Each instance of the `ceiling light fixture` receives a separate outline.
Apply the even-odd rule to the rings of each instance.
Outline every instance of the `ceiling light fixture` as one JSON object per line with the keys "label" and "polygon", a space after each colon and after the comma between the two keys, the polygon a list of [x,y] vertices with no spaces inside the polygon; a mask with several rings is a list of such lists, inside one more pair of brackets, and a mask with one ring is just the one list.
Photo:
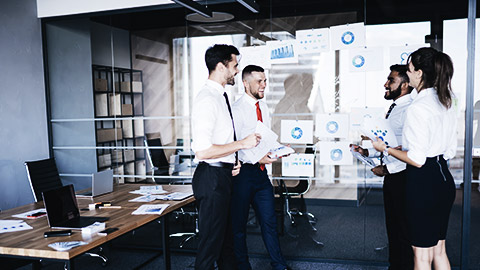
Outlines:
{"label": "ceiling light fixture", "polygon": [[207,18],[211,18],[212,16],[212,11],[209,9],[201,5],[194,1],[190,0],[171,0],[174,2],[197,13]]}
{"label": "ceiling light fixture", "polygon": [[237,2],[238,2],[248,9],[252,12],[255,13],[259,13],[259,5],[254,1],[256,0],[237,0]]}

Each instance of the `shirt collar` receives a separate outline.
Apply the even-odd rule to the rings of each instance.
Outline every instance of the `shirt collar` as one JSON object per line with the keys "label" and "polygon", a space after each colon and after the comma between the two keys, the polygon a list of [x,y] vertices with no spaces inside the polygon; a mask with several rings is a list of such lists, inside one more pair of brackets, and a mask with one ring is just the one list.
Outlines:
{"label": "shirt collar", "polygon": [[208,79],[206,82],[206,85],[215,89],[218,93],[223,95],[224,91],[225,93],[225,88],[220,84],[212,80]]}
{"label": "shirt collar", "polygon": [[259,102],[259,101],[245,93],[244,94],[243,99],[249,104],[255,107],[257,102]]}
{"label": "shirt collar", "polygon": [[398,99],[393,102],[398,105],[402,105],[408,103],[412,100],[411,94],[407,94],[407,95],[402,96],[398,98]]}
{"label": "shirt collar", "polygon": [[418,93],[418,91],[416,96],[415,98],[417,99],[421,97],[423,97],[429,95],[435,94],[435,92],[434,88],[426,88],[428,89],[424,89]]}

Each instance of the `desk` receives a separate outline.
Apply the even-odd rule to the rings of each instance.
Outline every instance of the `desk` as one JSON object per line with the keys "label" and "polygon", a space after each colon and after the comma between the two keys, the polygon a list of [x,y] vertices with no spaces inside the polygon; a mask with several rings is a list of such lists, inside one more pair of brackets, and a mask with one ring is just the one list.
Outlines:
{"label": "desk", "polygon": [[[44,238],[43,232],[50,230],[46,217],[42,217],[34,220],[24,220],[34,229],[22,231],[6,233],[0,234],[0,257],[9,257],[38,260],[39,259],[46,259],[56,261],[62,261],[66,263],[68,269],[74,269],[73,259],[78,256],[86,252],[148,223],[156,220],[160,218],[162,226],[162,240],[165,269],[171,269],[170,260],[170,250],[168,244],[168,230],[167,215],[173,211],[194,201],[194,196],[190,197],[182,201],[154,201],[146,204],[153,204],[164,203],[169,205],[161,215],[130,215],[134,210],[144,203],[134,202],[128,201],[141,195],[128,193],[141,187],[137,184],[123,184],[115,186],[114,192],[93,198],[76,198],[80,209],[87,208],[89,203],[105,201],[111,201],[113,205],[119,205],[123,207],[119,209],[98,209],[90,211],[81,211],[81,216],[99,216],[110,217],[106,223],[106,227],[116,227],[119,229],[106,236],[93,235],[90,239],[82,238],[81,231],[75,231],[71,236]],[[0,219],[15,219],[12,215],[36,209],[43,208],[43,202],[38,202],[16,208],[7,210],[0,214]],[[86,241],[88,244],[74,248],[70,250],[61,252],[48,247],[48,244],[61,241]],[[165,191],[172,192],[191,192],[191,186],[187,185],[169,185],[163,186]]]}

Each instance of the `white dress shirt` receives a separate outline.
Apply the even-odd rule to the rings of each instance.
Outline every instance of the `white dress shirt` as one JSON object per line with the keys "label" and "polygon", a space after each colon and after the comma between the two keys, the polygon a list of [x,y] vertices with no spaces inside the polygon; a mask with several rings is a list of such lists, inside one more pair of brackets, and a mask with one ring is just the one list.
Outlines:
{"label": "white dress shirt", "polygon": [[[392,110],[388,118],[388,121],[396,137],[398,145],[402,145],[402,135],[406,114],[407,109],[410,105],[412,101],[410,94],[400,97],[392,103],[396,104]],[[392,174],[400,172],[406,169],[406,163],[399,160],[392,156],[385,156],[383,160],[387,168],[388,172]]]}
{"label": "white dress shirt", "polygon": [[[233,125],[224,96],[225,89],[219,84],[211,80],[208,80],[193,102],[192,115],[192,150],[195,152],[207,149],[213,145],[223,145],[233,142],[234,138]],[[195,161],[204,161],[209,163],[218,162],[235,163],[235,154],[231,154],[227,156],[215,159],[201,160],[196,157]]]}
{"label": "white dress shirt", "polygon": [[454,108],[447,109],[440,103],[435,89],[429,88],[421,91],[415,96],[411,104],[407,110],[405,122],[403,130],[403,149],[408,151],[407,155],[413,161],[418,164],[423,165],[428,157],[434,157],[443,154],[446,160],[453,158],[456,154],[457,140],[457,123],[456,114]]}
{"label": "white dress shirt", "polygon": [[[240,140],[255,132],[257,123],[257,119],[256,106],[257,100],[250,96],[245,94],[234,103],[232,108],[235,125],[235,130],[238,140]],[[268,108],[265,102],[259,99],[259,105],[261,112],[263,122],[269,129],[271,124],[270,119]],[[239,160],[245,163],[250,163],[252,164],[256,162],[248,159],[245,153],[253,150],[249,149],[239,150]]]}

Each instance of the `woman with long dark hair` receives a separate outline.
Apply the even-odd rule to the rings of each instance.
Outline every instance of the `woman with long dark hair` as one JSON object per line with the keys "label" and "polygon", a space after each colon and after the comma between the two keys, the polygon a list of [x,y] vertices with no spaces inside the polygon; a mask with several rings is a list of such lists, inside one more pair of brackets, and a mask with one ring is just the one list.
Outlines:
{"label": "woman with long dark hair", "polygon": [[455,198],[455,187],[452,175],[448,169],[446,161],[455,156],[457,144],[456,127],[456,115],[452,105],[451,79],[453,75],[453,65],[449,56],[432,48],[420,48],[409,56],[407,73],[411,86],[415,88],[412,102],[406,113],[406,118],[404,123],[402,149],[389,148],[380,139],[373,143],[376,150],[395,157],[407,163],[407,186],[406,211],[408,231],[415,256],[415,270],[431,269],[432,263],[436,270],[450,269],[450,264],[446,253],[445,242],[450,212]]}

